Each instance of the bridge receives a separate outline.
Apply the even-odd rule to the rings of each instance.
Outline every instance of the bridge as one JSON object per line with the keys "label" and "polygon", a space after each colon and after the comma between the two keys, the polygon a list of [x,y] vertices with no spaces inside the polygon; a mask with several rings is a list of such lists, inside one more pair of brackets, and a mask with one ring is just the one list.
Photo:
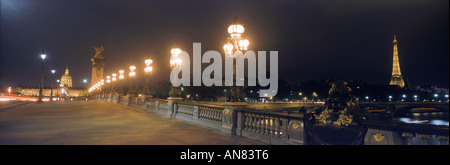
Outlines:
{"label": "bridge", "polygon": [[169,119],[155,113],[149,113],[144,110],[99,100],[80,100],[76,101],[64,101],[46,102],[43,104],[37,104],[34,102],[0,102],[0,145],[259,145],[264,143],[249,139],[222,133],[210,128],[185,122],[178,120]]}
{"label": "bridge", "polygon": [[449,111],[449,103],[447,102],[363,102],[359,103],[360,107],[369,111],[384,111],[393,115],[400,114],[402,114],[410,112],[442,112],[448,115]]}
{"label": "bridge", "polygon": [[[210,104],[190,102],[186,102],[174,99],[147,99],[143,97],[136,97],[116,95],[105,95],[99,98],[117,104],[125,105],[150,112],[159,114],[165,117],[202,125],[230,135],[251,139],[268,144],[281,144],[308,145],[311,138],[306,134],[305,121],[305,114],[306,110],[319,106],[310,104],[304,107],[300,106],[300,111],[293,113],[287,113],[283,111],[265,110],[249,108],[248,104],[236,103],[218,103]],[[439,125],[421,124],[405,123],[397,121],[386,122],[386,119],[372,119],[364,123],[368,130],[365,136],[364,144],[369,145],[431,145],[448,145],[448,126]],[[400,107],[409,105],[408,104],[396,104]],[[436,104],[440,106],[445,106],[445,104]],[[436,106],[434,104],[429,105]]]}
{"label": "bridge", "polygon": [[[0,137],[0,144],[182,144],[186,145],[197,144],[243,144],[305,145],[312,144],[311,139],[306,132],[305,121],[305,112],[320,105],[305,104],[294,111],[292,107],[287,111],[256,109],[244,103],[207,103],[187,102],[176,99],[152,99],[110,94],[104,94],[92,100],[51,102],[44,104],[21,104],[0,108],[0,123],[2,127]],[[448,126],[395,122],[382,119],[371,119],[363,124],[368,128],[364,140],[364,145],[448,145]],[[384,107],[388,106],[400,109],[414,105],[418,107],[445,107],[444,103],[435,104],[381,103],[362,103],[361,107],[375,106]],[[448,102],[446,104],[448,113]]]}

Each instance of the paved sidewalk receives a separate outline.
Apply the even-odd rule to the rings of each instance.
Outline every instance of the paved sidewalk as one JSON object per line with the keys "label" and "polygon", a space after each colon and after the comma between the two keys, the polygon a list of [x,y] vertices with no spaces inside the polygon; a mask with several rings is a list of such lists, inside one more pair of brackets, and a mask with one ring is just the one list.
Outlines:
{"label": "paved sidewalk", "polygon": [[14,108],[7,111],[0,112],[0,144],[5,145],[109,145],[257,145],[262,143],[235,136],[228,135],[212,129],[173,119],[165,118],[159,115],[121,105],[99,101],[68,101],[64,102],[48,102],[41,104],[31,103]]}

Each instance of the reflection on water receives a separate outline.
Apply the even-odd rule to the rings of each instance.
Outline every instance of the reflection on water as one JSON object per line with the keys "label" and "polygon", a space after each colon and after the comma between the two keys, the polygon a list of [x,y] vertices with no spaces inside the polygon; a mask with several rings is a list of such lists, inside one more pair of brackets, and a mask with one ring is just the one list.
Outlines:
{"label": "reflection on water", "polygon": [[423,123],[437,125],[444,125],[449,126],[449,115],[443,112],[424,112],[420,113],[408,113],[404,115],[400,116],[394,117],[395,120],[397,120],[408,123],[416,123],[418,124]]}

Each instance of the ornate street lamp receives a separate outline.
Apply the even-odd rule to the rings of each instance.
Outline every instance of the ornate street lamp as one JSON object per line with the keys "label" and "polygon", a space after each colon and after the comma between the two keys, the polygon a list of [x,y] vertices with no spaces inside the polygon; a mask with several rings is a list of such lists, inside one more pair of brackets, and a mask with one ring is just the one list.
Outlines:
{"label": "ornate street lamp", "polygon": [[107,75],[109,76],[106,76],[107,80],[106,81],[105,92],[108,93],[111,91],[109,88],[111,81],[111,76]]}
{"label": "ornate street lamp", "polygon": [[[242,56],[248,49],[248,47],[250,43],[249,40],[244,38],[244,35],[245,29],[243,25],[238,23],[237,18],[236,16],[233,23],[228,28],[228,32],[230,36],[227,38],[227,42],[223,47],[226,56],[238,58],[240,57],[234,57],[238,54],[237,53],[233,53],[238,51],[242,52]],[[230,91],[229,99],[234,102],[236,101],[240,101],[242,100],[241,95],[242,95],[246,94],[242,91],[242,87],[236,86],[231,86],[229,90],[227,91]],[[236,79],[235,81],[236,75],[236,67],[237,66],[233,65],[233,75],[234,85],[236,85]]]}
{"label": "ornate street lamp", "polygon": [[123,94],[122,83],[122,82],[124,78],[124,70],[119,70],[119,87],[118,91],[119,95],[122,95]]}
{"label": "ornate street lamp", "polygon": [[104,84],[105,80],[104,82],[104,79],[101,79],[100,82],[100,88],[101,86],[100,91],[101,95],[100,96],[100,100],[102,98],[104,93],[105,93]]}
{"label": "ornate street lamp", "polygon": [[44,59],[46,58],[46,54],[44,50],[42,50],[41,55],[40,54],[42,60],[41,63],[42,63],[41,72],[41,83],[39,91],[39,97],[37,103],[43,103],[42,98],[43,82],[44,65]]}
{"label": "ornate street lamp", "polygon": [[53,101],[53,91],[54,77],[55,70],[53,69],[51,70],[52,76],[52,81],[51,90],[50,101]]}
{"label": "ornate street lamp", "polygon": [[117,74],[116,73],[112,73],[112,79],[111,77],[112,85],[111,92],[114,92],[115,94],[115,85],[117,78],[116,79]]}
{"label": "ornate street lamp", "polygon": [[133,96],[135,92],[133,86],[133,80],[135,76],[136,73],[135,72],[136,67],[135,66],[131,66],[129,67],[130,71],[129,73],[130,81],[130,87],[128,91],[128,94],[131,95],[133,94]]}
{"label": "ornate street lamp", "polygon": [[[171,69],[178,68],[176,67],[181,67],[182,63],[182,59],[178,56],[181,54],[182,50],[178,48],[174,48],[172,49],[171,50],[170,65]],[[169,93],[169,96],[172,97],[179,97],[180,93],[178,87],[176,87],[172,85],[171,90]],[[177,76],[176,74],[175,76]]]}
{"label": "ornate street lamp", "polygon": [[146,74],[146,83],[144,89],[144,95],[149,96],[147,97],[151,97],[150,80],[150,75],[153,69],[152,66],[149,66],[154,62],[149,58],[148,57],[145,61],[146,66],[144,70]]}

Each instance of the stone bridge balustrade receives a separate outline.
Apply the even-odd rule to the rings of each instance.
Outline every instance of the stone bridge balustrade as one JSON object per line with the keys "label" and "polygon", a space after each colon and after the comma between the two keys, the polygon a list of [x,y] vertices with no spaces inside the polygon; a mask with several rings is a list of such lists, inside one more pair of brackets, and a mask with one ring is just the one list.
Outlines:
{"label": "stone bridge balustrade", "polygon": [[[232,135],[245,137],[263,142],[269,144],[307,144],[307,137],[304,125],[304,113],[282,113],[284,112],[258,110],[249,108],[247,104],[233,103],[223,103],[222,105],[212,104],[201,104],[193,102],[184,102],[179,99],[146,99],[142,97],[135,97],[118,95],[116,100],[113,95],[110,99],[104,97],[103,100],[130,106],[141,109],[167,117],[194,123],[215,129]],[[419,124],[388,121],[384,120],[370,120],[364,123],[368,130],[365,136],[364,145],[448,145],[448,126],[444,126],[424,124]]]}

